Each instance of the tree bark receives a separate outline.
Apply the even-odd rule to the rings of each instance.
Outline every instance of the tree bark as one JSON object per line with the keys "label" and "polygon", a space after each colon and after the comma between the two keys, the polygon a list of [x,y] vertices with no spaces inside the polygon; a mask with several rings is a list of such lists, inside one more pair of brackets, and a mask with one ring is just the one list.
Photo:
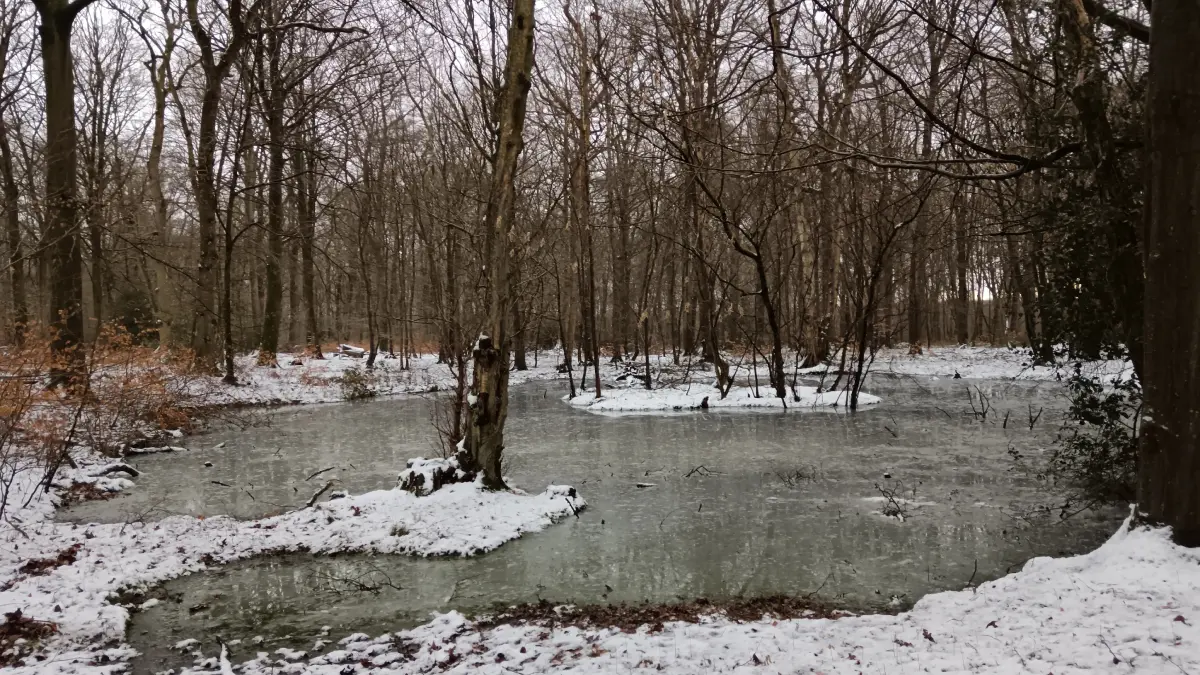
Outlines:
{"label": "tree bark", "polygon": [[301,261],[301,287],[304,309],[304,323],[305,341],[308,353],[315,358],[323,358],[320,346],[320,337],[316,314],[314,250],[316,201],[315,171],[313,154],[305,147],[310,138],[304,138],[293,154],[293,158],[297,180],[297,203]]}
{"label": "tree bark", "polygon": [[[73,23],[79,12],[94,0],[34,0],[40,19],[39,29],[45,90],[46,136],[45,154],[46,238],[51,257],[50,306],[50,326],[54,332],[52,348],[58,355],[70,355],[73,360],[79,356],[74,349],[83,338],[82,290],[83,270],[76,186],[77,133],[75,123],[75,93],[73,63],[70,41]],[[59,384],[64,380],[61,373],[54,378]]]}
{"label": "tree bark", "polygon": [[497,114],[498,131],[485,224],[485,247],[490,295],[488,303],[488,328],[491,335],[481,335],[475,344],[471,403],[468,408],[468,427],[464,447],[466,464],[482,472],[484,485],[491,489],[506,489],[501,470],[501,459],[504,448],[503,433],[508,411],[508,322],[510,317],[509,298],[509,236],[515,201],[515,176],[524,142],[522,136],[533,65],[534,15],[534,0],[513,0],[507,46],[507,58]]}
{"label": "tree bark", "polygon": [[29,321],[25,285],[24,255],[18,203],[19,191],[15,178],[12,153],[9,138],[9,128],[6,120],[0,114],[0,178],[4,203],[4,226],[8,243],[10,274],[10,285],[12,305],[12,332],[14,344],[21,346],[24,342],[25,331]]}
{"label": "tree bark", "polygon": [[[266,92],[262,99],[266,110],[268,138],[267,232],[267,253],[265,261],[266,292],[257,363],[261,366],[276,366],[283,306],[282,264],[284,255],[283,210],[284,138],[284,92],[282,84],[280,30],[269,28],[267,36],[267,73],[263,84]],[[273,21],[278,18],[268,11]]]}
{"label": "tree bark", "polygon": [[1147,108],[1149,135],[1149,158],[1144,241],[1145,269],[1144,425],[1140,443],[1138,510],[1145,521],[1170,525],[1174,540],[1184,546],[1200,547],[1200,401],[1200,79],[1200,51],[1195,48],[1200,35],[1200,4],[1189,0],[1159,0],[1153,4]]}
{"label": "tree bark", "polygon": [[189,26],[200,52],[200,63],[204,78],[198,136],[192,180],[196,201],[199,260],[197,269],[192,347],[198,365],[212,369],[216,352],[218,316],[216,310],[218,249],[216,240],[218,201],[215,170],[215,153],[217,142],[217,122],[223,85],[232,65],[245,43],[246,31],[241,0],[230,0],[227,12],[230,26],[230,33],[219,62],[214,55],[212,40],[198,9],[198,0],[185,0]]}
{"label": "tree bark", "polygon": [[172,316],[168,291],[169,283],[168,268],[164,261],[169,241],[168,203],[163,188],[161,160],[165,134],[165,117],[170,61],[175,45],[175,25],[167,20],[166,27],[167,32],[165,45],[156,65],[153,59],[147,64],[151,77],[154,93],[153,129],[147,162],[147,183],[153,216],[152,237],[155,243],[155,257],[152,262],[155,282],[154,295],[159,344],[169,346],[171,342]]}

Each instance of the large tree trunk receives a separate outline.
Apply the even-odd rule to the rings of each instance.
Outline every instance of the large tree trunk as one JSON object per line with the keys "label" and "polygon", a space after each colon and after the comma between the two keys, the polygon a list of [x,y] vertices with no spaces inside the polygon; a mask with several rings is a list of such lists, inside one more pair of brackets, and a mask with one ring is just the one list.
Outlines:
{"label": "large tree trunk", "polygon": [[268,157],[267,236],[268,243],[265,263],[266,293],[257,364],[261,366],[277,366],[277,353],[283,307],[282,262],[284,253],[283,224],[284,120],[284,92],[281,84],[280,61],[280,30],[271,30],[268,34],[268,95],[264,96],[269,140]]}
{"label": "large tree trunk", "polygon": [[202,99],[195,167],[193,180],[196,197],[197,221],[197,234],[199,241],[199,260],[197,269],[192,349],[199,364],[208,367],[212,365],[216,350],[218,317],[216,311],[218,249],[216,239],[218,199],[215,185],[214,164],[216,141],[216,124],[222,84],[220,79],[207,79]]}
{"label": "large tree trunk", "polygon": [[[45,171],[46,219],[45,236],[50,250],[51,270],[50,325],[54,332],[52,347],[56,353],[76,357],[75,348],[83,338],[82,291],[83,270],[76,187],[76,155],[77,149],[74,98],[74,77],[70,38],[74,18],[93,0],[76,0],[69,4],[64,0],[36,0],[35,4],[40,18],[39,30],[41,45],[46,117]],[[61,383],[61,375],[54,378]]]}
{"label": "large tree trunk", "polygon": [[1200,152],[1200,79],[1200,51],[1195,48],[1200,35],[1200,3],[1181,0],[1159,0],[1153,4],[1150,52],[1150,82],[1147,109],[1150,147],[1144,248],[1146,269],[1143,380],[1145,387],[1144,429],[1141,438],[1138,507],[1144,520],[1172,526],[1174,540],[1185,546],[1200,546],[1200,413]]}
{"label": "large tree trunk", "polygon": [[533,65],[534,0],[513,0],[503,87],[497,112],[498,136],[485,223],[485,252],[490,263],[487,270],[490,289],[488,324],[489,335],[481,335],[475,344],[473,378],[464,459],[468,465],[482,472],[484,486],[493,489],[506,488],[501,471],[501,458],[504,447],[503,432],[508,410],[508,338],[506,325],[509,320],[509,234],[515,209],[515,176],[523,142],[522,134]]}

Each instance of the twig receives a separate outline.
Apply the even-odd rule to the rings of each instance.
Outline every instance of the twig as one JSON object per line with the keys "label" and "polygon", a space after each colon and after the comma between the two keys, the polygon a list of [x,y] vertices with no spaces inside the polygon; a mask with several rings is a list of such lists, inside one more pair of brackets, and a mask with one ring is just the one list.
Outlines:
{"label": "twig", "polygon": [[306,482],[310,480],[315,477],[332,470],[336,468],[336,466],[331,466],[324,469],[319,470],[309,475],[305,480]]}
{"label": "twig", "polygon": [[[1114,665],[1122,663],[1122,660],[1115,653],[1101,634],[1100,639],[1101,644],[1105,646],[1112,656]],[[1132,667],[1132,663],[1128,665]]]}
{"label": "twig", "polygon": [[878,491],[884,496],[888,503],[884,508],[883,515],[888,516],[894,516],[903,523],[907,518],[907,515],[903,507],[895,496],[896,490],[885,489],[876,482],[875,486]]}
{"label": "twig", "polygon": [[679,507],[672,510],[667,513],[660,521],[659,525],[659,529],[661,529],[665,523],[666,519],[676,512],[681,511],[684,507]]}
{"label": "twig", "polygon": [[1032,404],[1028,404],[1029,412],[1028,410],[1029,418],[1029,429],[1033,430],[1034,426],[1040,418],[1045,408],[1039,408],[1037,414],[1034,416]]}
{"label": "twig", "polygon": [[825,586],[834,573],[832,569],[826,576],[818,588],[804,596],[807,599],[816,596]]}
{"label": "twig", "polygon": [[1185,675],[1191,675],[1178,664],[1176,663],[1169,657],[1164,654],[1159,653],[1156,655],[1162,656],[1162,658],[1173,665]]}
{"label": "twig", "polygon": [[576,508],[568,497],[563,497],[572,511],[573,514],[578,520],[579,516],[579,512],[577,508]]}
{"label": "twig", "polygon": [[974,566],[972,574],[965,586],[974,590],[978,587],[973,586],[973,581],[976,575],[978,568],[978,562],[977,557],[974,562]]}

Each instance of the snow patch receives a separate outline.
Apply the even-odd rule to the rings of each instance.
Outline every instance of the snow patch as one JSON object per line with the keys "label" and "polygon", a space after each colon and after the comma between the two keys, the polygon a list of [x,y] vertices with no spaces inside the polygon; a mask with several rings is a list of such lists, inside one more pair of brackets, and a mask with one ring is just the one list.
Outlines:
{"label": "snow patch", "polygon": [[[769,395],[767,388],[760,388],[758,397],[750,387],[733,387],[723,400],[717,389],[705,386],[688,386],[680,385],[650,390],[637,387],[605,389],[598,400],[592,392],[583,392],[573,398],[564,395],[563,400],[573,406],[595,412],[641,412],[702,410],[706,398],[708,409],[766,409],[785,410],[844,409],[848,407],[850,394],[846,391],[819,392],[816,387],[799,386],[785,400]],[[857,401],[861,407],[881,403],[880,397],[861,392]]]}

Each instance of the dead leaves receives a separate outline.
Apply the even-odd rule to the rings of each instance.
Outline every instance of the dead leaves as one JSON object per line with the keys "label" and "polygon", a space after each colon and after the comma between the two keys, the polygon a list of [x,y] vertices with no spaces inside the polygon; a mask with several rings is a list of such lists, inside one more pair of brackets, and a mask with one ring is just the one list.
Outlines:
{"label": "dead leaves", "polygon": [[77,543],[59,552],[55,557],[29,560],[19,568],[19,572],[33,576],[38,576],[47,574],[54,569],[74,563],[78,553],[82,547],[82,543]]}
{"label": "dead leaves", "polygon": [[0,624],[0,667],[15,665],[30,652],[39,641],[58,632],[57,624],[24,617],[20,609],[4,614],[5,621]]}

